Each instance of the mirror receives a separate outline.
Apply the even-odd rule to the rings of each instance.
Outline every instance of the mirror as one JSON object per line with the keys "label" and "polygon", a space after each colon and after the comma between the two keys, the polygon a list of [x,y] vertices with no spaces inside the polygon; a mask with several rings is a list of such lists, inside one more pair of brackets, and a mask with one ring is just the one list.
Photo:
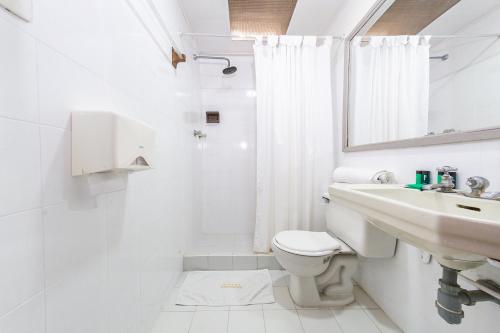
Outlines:
{"label": "mirror", "polygon": [[350,36],[346,44],[344,99],[344,151],[396,148],[500,138],[500,0],[380,0]]}

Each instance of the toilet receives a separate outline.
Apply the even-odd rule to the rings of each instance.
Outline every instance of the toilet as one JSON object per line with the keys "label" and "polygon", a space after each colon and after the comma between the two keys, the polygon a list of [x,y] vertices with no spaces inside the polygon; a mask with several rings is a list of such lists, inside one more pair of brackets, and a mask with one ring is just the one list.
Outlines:
{"label": "toilet", "polygon": [[395,254],[396,239],[372,225],[356,212],[333,201],[329,201],[326,208],[327,232],[318,232],[294,230],[283,231],[276,234],[272,242],[272,247],[275,257],[282,267],[290,273],[290,295],[296,304],[303,307],[342,306],[354,301],[352,277],[356,271],[358,263],[358,256],[370,258],[386,258],[391,257]]}

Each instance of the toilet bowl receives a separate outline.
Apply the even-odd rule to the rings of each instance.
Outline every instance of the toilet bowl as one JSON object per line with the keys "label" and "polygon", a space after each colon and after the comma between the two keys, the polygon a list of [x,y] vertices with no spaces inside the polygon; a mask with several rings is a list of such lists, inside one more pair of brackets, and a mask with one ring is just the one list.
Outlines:
{"label": "toilet bowl", "polygon": [[352,277],[358,266],[358,255],[367,258],[388,258],[394,256],[396,245],[396,239],[392,236],[375,227],[360,214],[333,200],[328,200],[326,211],[327,232],[316,232],[292,230],[279,232],[273,239],[272,246],[275,257],[285,270],[290,273],[290,294],[295,303],[303,307],[338,306],[349,304],[354,301]]}
{"label": "toilet bowl", "polygon": [[303,307],[337,306],[346,305],[354,301],[352,277],[357,267],[357,258],[355,252],[344,243],[326,232],[315,232],[292,230],[278,233],[273,239],[272,246],[276,259],[290,274],[290,294],[295,303]]}

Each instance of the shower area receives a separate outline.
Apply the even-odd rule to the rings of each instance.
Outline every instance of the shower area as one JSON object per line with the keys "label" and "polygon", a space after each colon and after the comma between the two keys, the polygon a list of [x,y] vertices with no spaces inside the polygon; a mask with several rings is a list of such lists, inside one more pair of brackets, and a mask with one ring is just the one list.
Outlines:
{"label": "shower area", "polygon": [[200,185],[195,191],[196,195],[194,208],[196,217],[193,228],[194,232],[193,241],[184,255],[184,270],[218,269],[216,270],[237,269],[277,268],[277,264],[271,254],[255,254],[252,249],[256,204],[256,183],[255,179],[256,155],[256,97],[254,57],[251,53],[235,55],[194,55],[194,60],[198,63],[200,72],[201,104],[199,119],[199,135],[195,137],[196,143],[195,157],[198,165],[195,183]]}

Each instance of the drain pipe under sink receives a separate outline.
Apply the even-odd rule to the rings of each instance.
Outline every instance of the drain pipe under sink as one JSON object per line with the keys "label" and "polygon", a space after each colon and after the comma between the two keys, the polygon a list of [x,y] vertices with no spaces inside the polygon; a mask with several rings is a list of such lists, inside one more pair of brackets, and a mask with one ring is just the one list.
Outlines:
{"label": "drain pipe under sink", "polygon": [[[437,299],[435,303],[439,315],[449,324],[460,324],[464,317],[464,313],[462,309],[462,305],[473,306],[478,302],[489,301],[494,302],[500,305],[500,299],[497,298],[481,290],[467,290],[460,287],[457,281],[459,271],[448,267],[442,266],[443,270],[442,278],[439,281],[440,288],[438,290]],[[487,285],[492,289],[496,289],[500,290],[498,285],[491,281],[487,280],[483,280],[482,283]]]}

